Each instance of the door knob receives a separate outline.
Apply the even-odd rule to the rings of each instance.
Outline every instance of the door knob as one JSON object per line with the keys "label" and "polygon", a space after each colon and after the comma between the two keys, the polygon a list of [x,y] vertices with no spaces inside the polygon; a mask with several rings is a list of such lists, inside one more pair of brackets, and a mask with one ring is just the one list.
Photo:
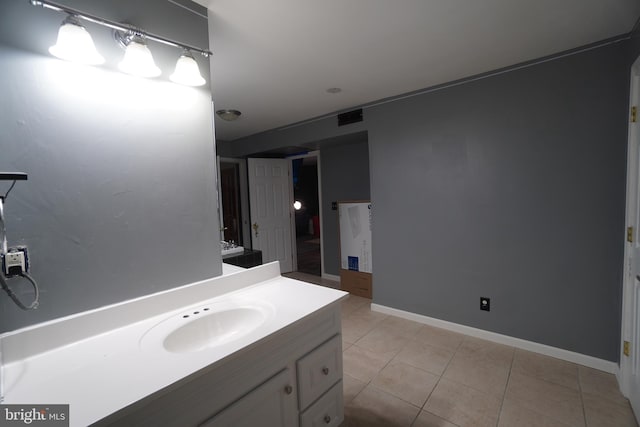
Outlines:
{"label": "door knob", "polygon": [[255,222],[252,226],[253,229],[255,233],[256,238],[258,235],[258,231],[259,225],[256,223]]}
{"label": "door knob", "polygon": [[293,391],[293,387],[290,385],[286,385],[284,389],[285,393],[289,395],[290,393],[291,395]]}

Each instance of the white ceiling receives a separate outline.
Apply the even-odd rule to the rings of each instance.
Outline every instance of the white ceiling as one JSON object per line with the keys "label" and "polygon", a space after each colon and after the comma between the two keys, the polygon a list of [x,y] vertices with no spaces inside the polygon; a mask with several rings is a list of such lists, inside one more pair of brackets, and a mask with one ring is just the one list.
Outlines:
{"label": "white ceiling", "polygon": [[[212,67],[213,98],[216,109],[238,109],[243,114],[236,122],[225,122],[216,117],[216,139],[228,141],[356,106],[560,52],[629,32],[640,15],[640,0],[270,0],[196,0],[209,8],[210,47],[213,52]],[[343,88],[339,94],[329,94],[325,90],[334,87]]]}

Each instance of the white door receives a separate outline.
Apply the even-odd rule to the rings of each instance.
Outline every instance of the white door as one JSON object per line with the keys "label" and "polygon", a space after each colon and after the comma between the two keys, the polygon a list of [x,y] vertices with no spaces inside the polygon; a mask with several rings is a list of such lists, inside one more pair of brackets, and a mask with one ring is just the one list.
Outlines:
{"label": "white door", "polygon": [[640,106],[640,57],[632,66],[631,84],[628,156],[627,173],[627,210],[626,214],[627,222],[627,242],[625,246],[625,273],[624,277],[623,300],[622,337],[620,371],[622,391],[629,399],[637,419],[640,414],[640,137],[639,124],[640,117],[633,117],[634,106]]}
{"label": "white door", "polygon": [[248,158],[252,247],[262,251],[263,262],[280,261],[281,272],[289,272],[293,270],[292,242],[292,185],[290,177],[290,161],[283,159],[256,159]]}

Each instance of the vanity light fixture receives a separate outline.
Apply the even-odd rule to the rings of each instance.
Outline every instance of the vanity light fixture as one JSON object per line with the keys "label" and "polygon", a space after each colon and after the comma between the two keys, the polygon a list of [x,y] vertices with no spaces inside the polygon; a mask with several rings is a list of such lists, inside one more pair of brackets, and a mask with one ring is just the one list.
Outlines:
{"label": "vanity light fixture", "polygon": [[125,43],[125,53],[122,61],[118,64],[118,68],[125,73],[146,78],[156,77],[160,75],[161,71],[155,63],[152,55],[143,37],[136,35],[132,35]]}
{"label": "vanity light fixture", "polygon": [[87,30],[80,24],[80,20],[85,20],[115,30],[117,40],[126,47],[124,58],[119,65],[120,69],[127,73],[147,77],[155,77],[161,74],[161,70],[156,66],[147,44],[147,40],[152,40],[156,42],[182,49],[183,53],[178,60],[175,71],[170,78],[173,82],[191,86],[199,86],[206,83],[193,56],[194,51],[206,57],[212,56],[212,51],[183,43],[148,32],[128,24],[120,23],[82,12],[78,10],[49,0],[29,0],[31,5],[66,13],[70,15],[63,23],[60,28],[57,43],[49,49],[50,53],[59,58],[94,65],[105,63],[104,59],[96,50],[91,37]]}
{"label": "vanity light fixture", "polygon": [[201,76],[199,68],[197,63],[190,51],[185,50],[177,61],[174,73],[170,76],[170,80],[176,83],[191,86],[201,86],[205,84],[205,79]]}
{"label": "vanity light fixture", "polygon": [[100,55],[96,49],[91,36],[84,26],[81,25],[77,17],[70,15],[62,22],[58,32],[57,43],[49,48],[49,52],[58,58],[74,62],[90,65],[96,65],[104,63],[105,59]]}

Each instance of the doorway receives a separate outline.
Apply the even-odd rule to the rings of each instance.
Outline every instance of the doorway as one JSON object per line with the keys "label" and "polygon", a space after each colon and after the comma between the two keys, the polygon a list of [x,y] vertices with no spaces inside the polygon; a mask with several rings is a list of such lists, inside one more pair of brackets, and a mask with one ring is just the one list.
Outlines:
{"label": "doorway", "polygon": [[296,250],[297,271],[316,276],[322,276],[321,234],[319,182],[319,157],[316,151],[308,154],[291,157],[295,222]]}
{"label": "doorway", "polygon": [[247,182],[246,161],[242,159],[224,158],[218,157],[218,165],[220,188],[219,203],[221,212],[220,213],[221,240],[230,241],[247,248],[251,247],[248,214],[249,210],[248,205],[248,195]]}
{"label": "doorway", "polygon": [[626,212],[627,240],[625,247],[622,330],[619,382],[623,393],[629,400],[637,418],[640,413],[640,131],[636,108],[640,105],[640,56],[634,63],[631,70],[630,115],[629,131],[628,135]]}

